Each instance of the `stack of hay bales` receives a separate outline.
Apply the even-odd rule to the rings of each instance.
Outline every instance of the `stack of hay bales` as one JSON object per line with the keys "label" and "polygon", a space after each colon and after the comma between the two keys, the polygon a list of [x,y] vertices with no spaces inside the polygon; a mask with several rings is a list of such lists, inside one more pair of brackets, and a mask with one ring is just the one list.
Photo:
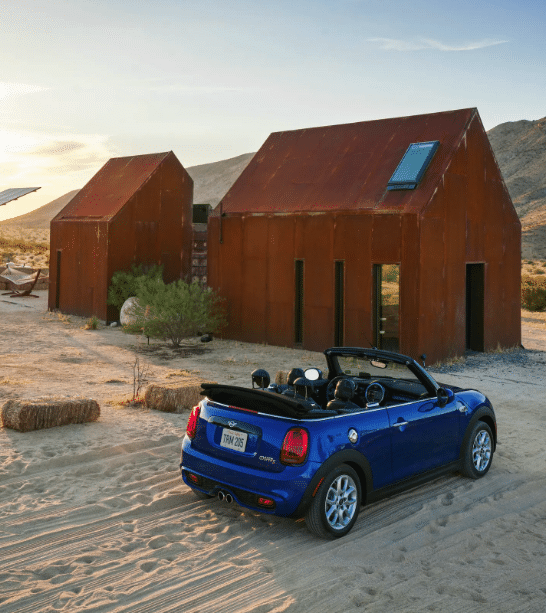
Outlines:
{"label": "stack of hay bales", "polygon": [[100,407],[95,400],[83,398],[54,400],[46,399],[22,400],[9,400],[3,404],[0,413],[3,426],[23,432],[71,424],[78,424],[95,421],[100,417]]}
{"label": "stack of hay bales", "polygon": [[203,397],[201,393],[201,383],[215,383],[215,382],[194,376],[188,376],[178,382],[170,384],[152,384],[147,387],[145,391],[145,405],[149,408],[164,412],[181,413],[186,410],[190,410],[201,401]]}

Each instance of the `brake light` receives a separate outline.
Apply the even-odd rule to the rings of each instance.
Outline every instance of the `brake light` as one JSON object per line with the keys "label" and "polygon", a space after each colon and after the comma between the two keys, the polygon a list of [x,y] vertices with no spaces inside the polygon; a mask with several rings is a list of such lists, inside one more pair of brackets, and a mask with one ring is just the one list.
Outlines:
{"label": "brake light", "polygon": [[200,414],[200,406],[194,406],[189,417],[186,432],[188,437],[192,440],[195,436],[197,431],[198,422]]}
{"label": "brake light", "polygon": [[291,429],[286,433],[281,450],[280,456],[280,460],[282,464],[297,465],[304,463],[307,457],[309,446],[309,437],[308,432],[303,428],[297,427]]}

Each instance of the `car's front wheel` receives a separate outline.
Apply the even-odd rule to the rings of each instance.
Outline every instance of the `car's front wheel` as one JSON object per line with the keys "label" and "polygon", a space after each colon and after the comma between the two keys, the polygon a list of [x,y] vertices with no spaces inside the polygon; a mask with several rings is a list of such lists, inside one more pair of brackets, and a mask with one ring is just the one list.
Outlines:
{"label": "car's front wheel", "polygon": [[357,473],[349,465],[341,464],[329,473],[322,482],[306,514],[306,525],[311,532],[323,538],[338,538],[344,536],[350,531],[357,519],[362,500],[361,487]]}
{"label": "car's front wheel", "polygon": [[493,436],[490,427],[485,423],[480,421],[475,424],[472,430],[466,444],[462,459],[462,472],[465,476],[476,479],[484,476],[490,468],[493,456]]}

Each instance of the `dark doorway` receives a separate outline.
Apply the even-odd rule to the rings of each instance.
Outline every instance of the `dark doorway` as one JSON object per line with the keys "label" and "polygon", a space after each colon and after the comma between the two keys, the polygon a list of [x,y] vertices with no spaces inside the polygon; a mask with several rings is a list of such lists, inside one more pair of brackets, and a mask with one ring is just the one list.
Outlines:
{"label": "dark doorway", "polygon": [[343,346],[344,340],[344,261],[335,261],[335,276],[334,299],[334,345],[339,347]]}
{"label": "dark doorway", "polygon": [[62,251],[57,249],[56,270],[56,277],[55,300],[55,309],[60,309],[60,296],[61,274],[61,257]]}
{"label": "dark doorway", "polygon": [[399,264],[374,264],[373,269],[373,306],[374,328],[374,343],[377,348],[395,352],[399,351],[399,318],[400,268]]}
{"label": "dark doorway", "polygon": [[484,350],[484,288],[485,264],[481,263],[466,265],[466,349],[483,352]]}
{"label": "dark doorway", "polygon": [[294,338],[295,344],[303,344],[303,316],[304,294],[304,260],[295,260],[295,336]]}

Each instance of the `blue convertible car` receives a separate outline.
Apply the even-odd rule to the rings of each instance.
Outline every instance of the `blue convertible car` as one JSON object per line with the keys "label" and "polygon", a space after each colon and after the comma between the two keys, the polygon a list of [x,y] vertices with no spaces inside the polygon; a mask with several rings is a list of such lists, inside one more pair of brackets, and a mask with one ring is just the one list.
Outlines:
{"label": "blue convertible car", "polygon": [[380,350],[342,347],[325,350],[327,373],[315,368],[304,371],[294,367],[285,381],[281,376],[272,384],[267,371],[259,369],[252,374],[252,388],[210,384],[203,384],[204,399],[192,410],[182,446],[181,471],[184,482],[200,496],[212,496],[256,510],[283,516],[305,517],[309,530],[324,538],[340,537],[348,533],[356,521],[361,505],[436,476],[445,471],[458,470],[470,479],[485,476],[491,465],[497,434],[495,415],[490,401],[478,391],[438,384],[425,369],[410,357]]}

